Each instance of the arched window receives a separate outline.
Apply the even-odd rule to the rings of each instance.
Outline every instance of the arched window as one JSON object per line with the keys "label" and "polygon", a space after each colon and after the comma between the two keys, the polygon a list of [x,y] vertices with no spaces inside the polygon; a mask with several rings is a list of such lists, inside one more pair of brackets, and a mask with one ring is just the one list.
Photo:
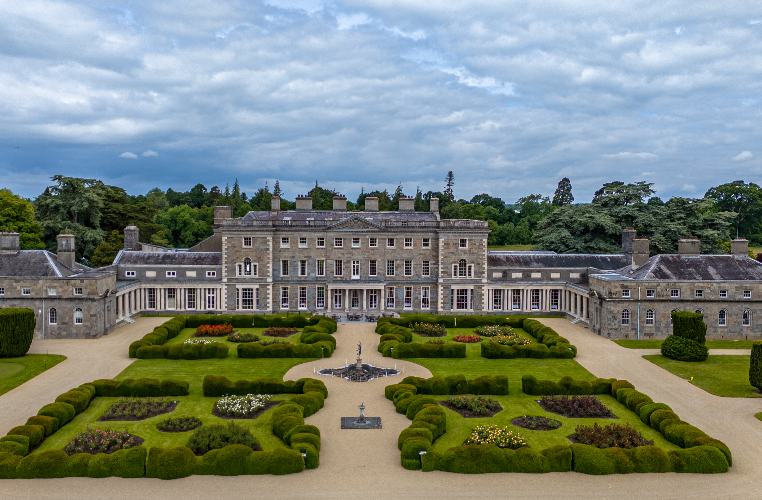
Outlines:
{"label": "arched window", "polygon": [[244,259],[244,270],[243,272],[244,276],[251,276],[252,274],[252,264],[251,259],[247,257],[247,258]]}
{"label": "arched window", "polygon": [[751,326],[751,322],[752,314],[750,310],[745,310],[743,313],[743,326]]}
{"label": "arched window", "polygon": [[81,308],[76,308],[74,312],[74,323],[77,324],[82,324],[83,322],[83,313]]}
{"label": "arched window", "polygon": [[654,310],[647,310],[646,313],[646,325],[654,325]]}
{"label": "arched window", "polygon": [[49,324],[53,325],[58,323],[57,322],[57,312],[55,308],[50,308],[49,311]]}
{"label": "arched window", "polygon": [[718,322],[719,326],[726,326],[727,320],[727,314],[725,310],[720,310],[719,313],[718,318]]}
{"label": "arched window", "polygon": [[629,325],[630,323],[630,313],[629,309],[623,309],[621,315],[621,324],[624,325]]}
{"label": "arched window", "polygon": [[466,277],[467,273],[467,264],[465,259],[460,259],[458,265],[458,276],[461,277]]}
{"label": "arched window", "polygon": [[673,323],[672,314],[676,312],[676,310],[672,310],[670,316],[670,325],[674,324]]}
{"label": "arched window", "polygon": [[703,314],[703,310],[702,309],[698,309],[694,312],[698,314]]}

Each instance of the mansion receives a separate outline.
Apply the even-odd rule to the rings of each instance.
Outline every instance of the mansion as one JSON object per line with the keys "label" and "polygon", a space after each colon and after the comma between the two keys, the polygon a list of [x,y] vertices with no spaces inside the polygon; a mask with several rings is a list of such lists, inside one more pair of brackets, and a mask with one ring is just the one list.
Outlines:
{"label": "mansion", "polygon": [[125,228],[124,246],[110,266],[94,270],[73,262],[73,236],[60,235],[58,253],[19,250],[18,235],[0,233],[0,307],[33,307],[38,314],[36,335],[59,338],[96,337],[110,332],[118,324],[140,313],[269,314],[282,312],[336,315],[359,314],[374,315],[405,312],[455,314],[564,314],[586,325],[596,334],[612,338],[663,338],[671,333],[670,314],[673,310],[703,311],[709,338],[761,338],[762,321],[762,264],[748,257],[747,240],[733,240],[731,255],[700,255],[698,239],[680,240],[678,255],[649,255],[649,242],[627,227],[622,232],[622,253],[614,255],[487,251],[488,226],[485,221],[440,219],[437,198],[432,198],[429,212],[414,211],[414,198],[401,198],[399,211],[378,211],[378,198],[367,197],[364,211],[347,211],[346,197],[335,196],[332,210],[313,210],[311,197],[297,197],[295,210],[281,211],[279,197],[273,197],[271,211],[255,211],[235,219],[232,207],[215,206],[213,235],[190,249],[169,249],[140,242],[139,229],[132,225]]}

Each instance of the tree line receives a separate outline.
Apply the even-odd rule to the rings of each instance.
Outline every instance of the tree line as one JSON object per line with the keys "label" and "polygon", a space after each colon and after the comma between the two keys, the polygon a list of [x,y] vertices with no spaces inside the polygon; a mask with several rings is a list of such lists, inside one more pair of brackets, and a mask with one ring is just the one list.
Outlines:
{"label": "tree line", "polygon": [[[652,184],[644,182],[626,183],[615,181],[604,184],[589,203],[575,203],[570,179],[562,179],[552,197],[535,194],[525,196],[512,203],[487,194],[477,194],[469,200],[456,198],[454,174],[448,172],[443,190],[423,192],[417,188],[414,197],[416,211],[428,211],[431,197],[439,198],[441,218],[486,220],[491,231],[487,240],[490,246],[533,245],[535,249],[569,253],[618,253],[621,249],[621,229],[632,226],[640,236],[649,238],[652,253],[676,253],[679,239],[693,235],[700,239],[702,253],[721,253],[729,251],[731,238],[738,236],[745,237],[754,245],[762,245],[762,188],[755,184],[737,181],[710,188],[703,198],[672,197],[666,202],[657,197]],[[189,248],[213,234],[214,206],[231,205],[237,218],[251,211],[270,211],[272,196],[281,196],[281,210],[295,210],[295,201],[284,199],[278,180],[271,191],[267,183],[250,197],[240,189],[238,181],[222,189],[198,184],[187,191],[152,189],[144,195],[130,195],[123,188],[108,185],[99,180],[56,175],[49,186],[34,200],[23,199],[7,189],[0,189],[0,231],[19,231],[22,249],[46,249],[56,252],[56,235],[66,232],[76,235],[77,260],[95,267],[109,265],[123,245],[123,229],[130,223],[140,228],[141,241],[164,247]],[[398,210],[400,198],[407,196],[400,184],[395,191],[361,191],[356,201],[347,200],[347,210],[363,210],[367,196],[378,196],[380,210]],[[316,184],[309,192],[315,210],[331,210],[336,192]]]}

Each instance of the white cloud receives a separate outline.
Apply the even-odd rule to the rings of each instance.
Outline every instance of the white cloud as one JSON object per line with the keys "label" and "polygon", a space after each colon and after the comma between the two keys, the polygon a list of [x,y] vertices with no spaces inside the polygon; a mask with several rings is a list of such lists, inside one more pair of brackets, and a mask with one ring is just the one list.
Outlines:
{"label": "white cloud", "polygon": [[743,161],[751,159],[754,155],[749,151],[744,151],[732,158],[735,161]]}
{"label": "white cloud", "polygon": [[756,19],[754,20],[750,20],[749,23],[751,25],[756,25],[762,23],[762,19]]}
{"label": "white cloud", "polygon": [[410,32],[406,32],[396,27],[388,28],[384,26],[384,29],[398,36],[411,39],[415,41],[421,40],[426,38],[426,34],[424,30],[420,29]]}
{"label": "white cloud", "polygon": [[142,153],[142,156],[145,157],[151,157],[158,156],[158,153],[154,151],[149,149]]}
{"label": "white cloud", "polygon": [[682,187],[682,190],[688,192],[695,192],[697,189],[695,185],[685,183]]}
{"label": "white cloud", "polygon": [[657,173],[655,172],[645,171],[640,174],[642,178],[643,177],[651,177],[657,175]]}
{"label": "white cloud", "polygon": [[675,34],[680,35],[681,35],[683,30],[683,29],[682,26],[678,27],[674,30]]}
{"label": "white cloud", "polygon": [[125,152],[119,155],[120,158],[134,159],[138,159],[138,157],[135,153],[129,152]]}
{"label": "white cloud", "polygon": [[606,158],[611,158],[634,159],[655,159],[659,157],[655,154],[644,152],[637,153],[629,152],[620,152],[615,154],[603,154],[602,156]]}
{"label": "white cloud", "polygon": [[372,20],[367,14],[363,13],[357,13],[353,14],[340,14],[336,16],[337,25],[339,30],[351,29],[357,26],[367,24],[371,22]]}

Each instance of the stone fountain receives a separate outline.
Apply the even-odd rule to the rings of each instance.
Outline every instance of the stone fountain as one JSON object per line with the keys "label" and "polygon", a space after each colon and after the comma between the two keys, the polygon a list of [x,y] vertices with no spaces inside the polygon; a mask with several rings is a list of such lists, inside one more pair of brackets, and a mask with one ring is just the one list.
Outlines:
{"label": "stone fountain", "polygon": [[363,402],[358,407],[360,410],[360,417],[341,417],[341,429],[381,429],[381,417],[366,417],[364,414],[365,406]]}
{"label": "stone fountain", "polygon": [[362,362],[361,355],[362,350],[361,343],[358,344],[356,362],[342,367],[322,369],[317,371],[318,374],[323,375],[340,377],[350,381],[359,382],[366,382],[381,377],[398,375],[402,372],[392,368],[378,367]]}

